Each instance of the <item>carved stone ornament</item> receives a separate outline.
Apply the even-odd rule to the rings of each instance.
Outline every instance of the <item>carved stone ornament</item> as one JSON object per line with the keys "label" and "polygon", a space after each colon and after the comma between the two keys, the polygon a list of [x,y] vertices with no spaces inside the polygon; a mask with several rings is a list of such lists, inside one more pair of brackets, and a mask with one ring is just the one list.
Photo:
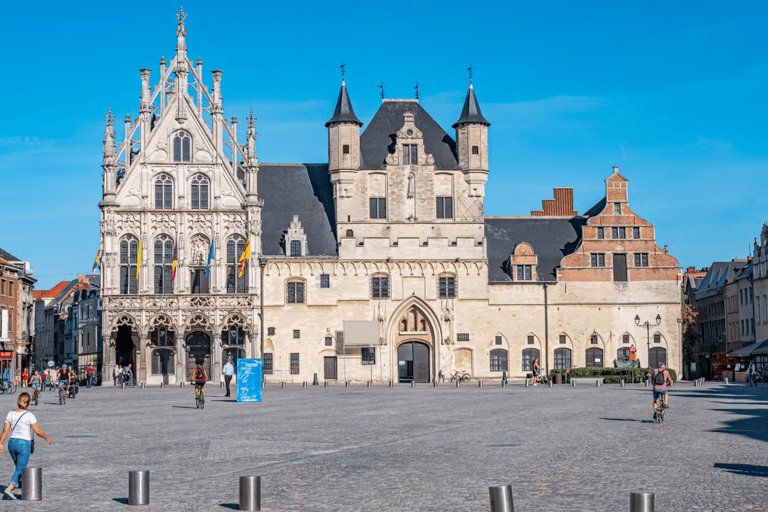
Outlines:
{"label": "carved stone ornament", "polygon": [[206,264],[210,248],[210,239],[204,235],[200,234],[194,234],[190,240],[190,253],[192,264]]}

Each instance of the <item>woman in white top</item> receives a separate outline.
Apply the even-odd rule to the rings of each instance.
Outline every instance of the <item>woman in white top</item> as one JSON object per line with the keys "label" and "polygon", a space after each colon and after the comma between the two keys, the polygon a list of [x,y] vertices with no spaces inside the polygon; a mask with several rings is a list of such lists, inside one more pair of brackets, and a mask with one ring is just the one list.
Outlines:
{"label": "woman in white top", "polygon": [[8,451],[16,465],[10,483],[3,493],[10,499],[17,499],[12,490],[19,485],[19,477],[23,469],[27,467],[31,453],[31,445],[33,432],[47,441],[49,445],[53,442],[40,428],[33,413],[27,411],[31,398],[29,393],[24,392],[19,395],[17,401],[17,409],[8,413],[0,439],[0,454],[3,450],[3,443],[10,432],[10,438],[8,444]]}

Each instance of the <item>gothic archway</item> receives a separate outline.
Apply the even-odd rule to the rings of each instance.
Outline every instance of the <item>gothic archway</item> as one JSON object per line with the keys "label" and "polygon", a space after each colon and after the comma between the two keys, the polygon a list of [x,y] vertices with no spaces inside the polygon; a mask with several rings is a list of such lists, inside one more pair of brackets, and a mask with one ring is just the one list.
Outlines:
{"label": "gothic archway", "polygon": [[210,380],[211,376],[211,341],[210,337],[207,333],[200,331],[194,331],[186,336],[186,380],[190,381],[197,365],[201,365],[206,371]]}
{"label": "gothic archway", "polygon": [[410,297],[399,306],[390,318],[390,322],[387,332],[387,340],[396,349],[391,351],[393,372],[390,378],[397,382],[430,382],[435,376],[440,335],[438,318],[425,302],[417,297]]}

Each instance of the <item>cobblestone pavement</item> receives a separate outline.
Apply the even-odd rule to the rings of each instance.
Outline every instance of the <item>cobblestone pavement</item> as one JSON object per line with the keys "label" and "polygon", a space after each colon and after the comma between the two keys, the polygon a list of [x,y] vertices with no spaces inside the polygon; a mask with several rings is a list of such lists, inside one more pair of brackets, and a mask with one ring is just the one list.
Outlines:
{"label": "cobblestone pavement", "polygon": [[[44,393],[41,405],[31,406],[42,428],[55,440],[52,447],[39,440],[30,465],[43,468],[43,502],[1,501],[0,510],[92,510],[221,511],[238,509],[238,476],[262,476],[262,511],[333,512],[391,511],[408,512],[490,511],[488,486],[512,484],[516,512],[571,511],[628,511],[630,491],[655,491],[657,512],[768,511],[768,387],[710,384],[697,388],[685,382],[673,388],[665,423],[651,422],[651,392],[642,386],[569,387],[473,386],[426,385],[385,387],[266,387],[263,404],[245,404],[223,397],[223,389],[209,386],[205,410],[196,410],[192,388],[84,388],[77,398],[60,407],[51,393]],[[150,469],[151,506],[127,506],[129,470]],[[0,481],[4,486],[13,469],[9,455],[0,454]],[[15,396],[0,395],[3,415],[15,405]]]}

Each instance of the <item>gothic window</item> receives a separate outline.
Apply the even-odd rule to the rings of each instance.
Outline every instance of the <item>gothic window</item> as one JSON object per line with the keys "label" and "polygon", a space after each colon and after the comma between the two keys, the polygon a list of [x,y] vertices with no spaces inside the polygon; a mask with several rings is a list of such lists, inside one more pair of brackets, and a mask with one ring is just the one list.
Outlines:
{"label": "gothic window", "polygon": [[571,350],[566,348],[559,348],[554,350],[554,369],[566,369],[571,367]]}
{"label": "gothic window", "polygon": [[586,350],[586,367],[603,367],[603,350],[599,348],[591,348]]}
{"label": "gothic window", "polygon": [[263,357],[263,371],[264,375],[269,375],[273,374],[273,353],[264,353],[262,357]]}
{"label": "gothic window", "polygon": [[437,218],[453,218],[452,197],[436,197],[436,214]]}
{"label": "gothic window", "polygon": [[490,372],[499,372],[508,371],[508,354],[507,350],[501,349],[495,349],[490,351]]}
{"label": "gothic window", "polygon": [[161,235],[154,241],[154,294],[173,294],[173,282],[172,278],[173,270],[172,264],[173,260],[174,245],[172,240],[166,235]]}
{"label": "gothic window", "polygon": [[386,219],[386,198],[382,197],[373,197],[369,199],[370,213],[370,219]]}
{"label": "gothic window", "polygon": [[135,237],[128,235],[121,240],[120,245],[120,294],[138,294],[138,289],[137,269],[138,261],[138,241]]}
{"label": "gothic window", "polygon": [[539,358],[540,353],[538,349],[525,349],[522,353],[523,357],[522,362],[522,371],[532,371],[532,364],[534,360]]}
{"label": "gothic window", "polygon": [[173,162],[191,162],[191,139],[188,133],[181,131],[174,136],[173,143]]}
{"label": "gothic window", "polygon": [[418,165],[418,145],[403,145],[403,165]]}
{"label": "gothic window", "polygon": [[300,374],[300,353],[290,353],[290,375],[296,375]]}
{"label": "gothic window", "polygon": [[447,276],[440,276],[438,279],[438,290],[440,298],[456,298],[456,293],[455,276],[445,275]]}
{"label": "gothic window", "polygon": [[150,340],[152,346],[165,347],[173,347],[175,344],[174,338],[176,334],[172,331],[170,331],[164,326],[155,329],[151,331]]}
{"label": "gothic window", "polygon": [[390,294],[389,287],[389,276],[374,276],[371,280],[371,290],[372,298],[377,299],[384,299],[389,298]]}
{"label": "gothic window", "polygon": [[209,181],[204,175],[197,175],[192,179],[191,186],[191,209],[208,209],[209,205]]}
{"label": "gothic window", "polygon": [[286,302],[290,304],[297,304],[305,302],[304,289],[304,281],[288,281],[286,284]]}
{"label": "gothic window", "polygon": [[246,263],[242,276],[239,276],[240,270],[240,258],[244,251],[246,242],[244,237],[240,235],[234,235],[227,240],[227,293],[247,293],[247,277],[248,267]]}
{"label": "gothic window", "polygon": [[155,181],[155,209],[172,209],[172,195],[173,183],[170,177],[166,175],[159,175]]}
{"label": "gothic window", "polygon": [[234,327],[234,326],[226,330],[221,333],[223,345],[237,345],[241,346],[245,344],[245,332],[242,328]]}

